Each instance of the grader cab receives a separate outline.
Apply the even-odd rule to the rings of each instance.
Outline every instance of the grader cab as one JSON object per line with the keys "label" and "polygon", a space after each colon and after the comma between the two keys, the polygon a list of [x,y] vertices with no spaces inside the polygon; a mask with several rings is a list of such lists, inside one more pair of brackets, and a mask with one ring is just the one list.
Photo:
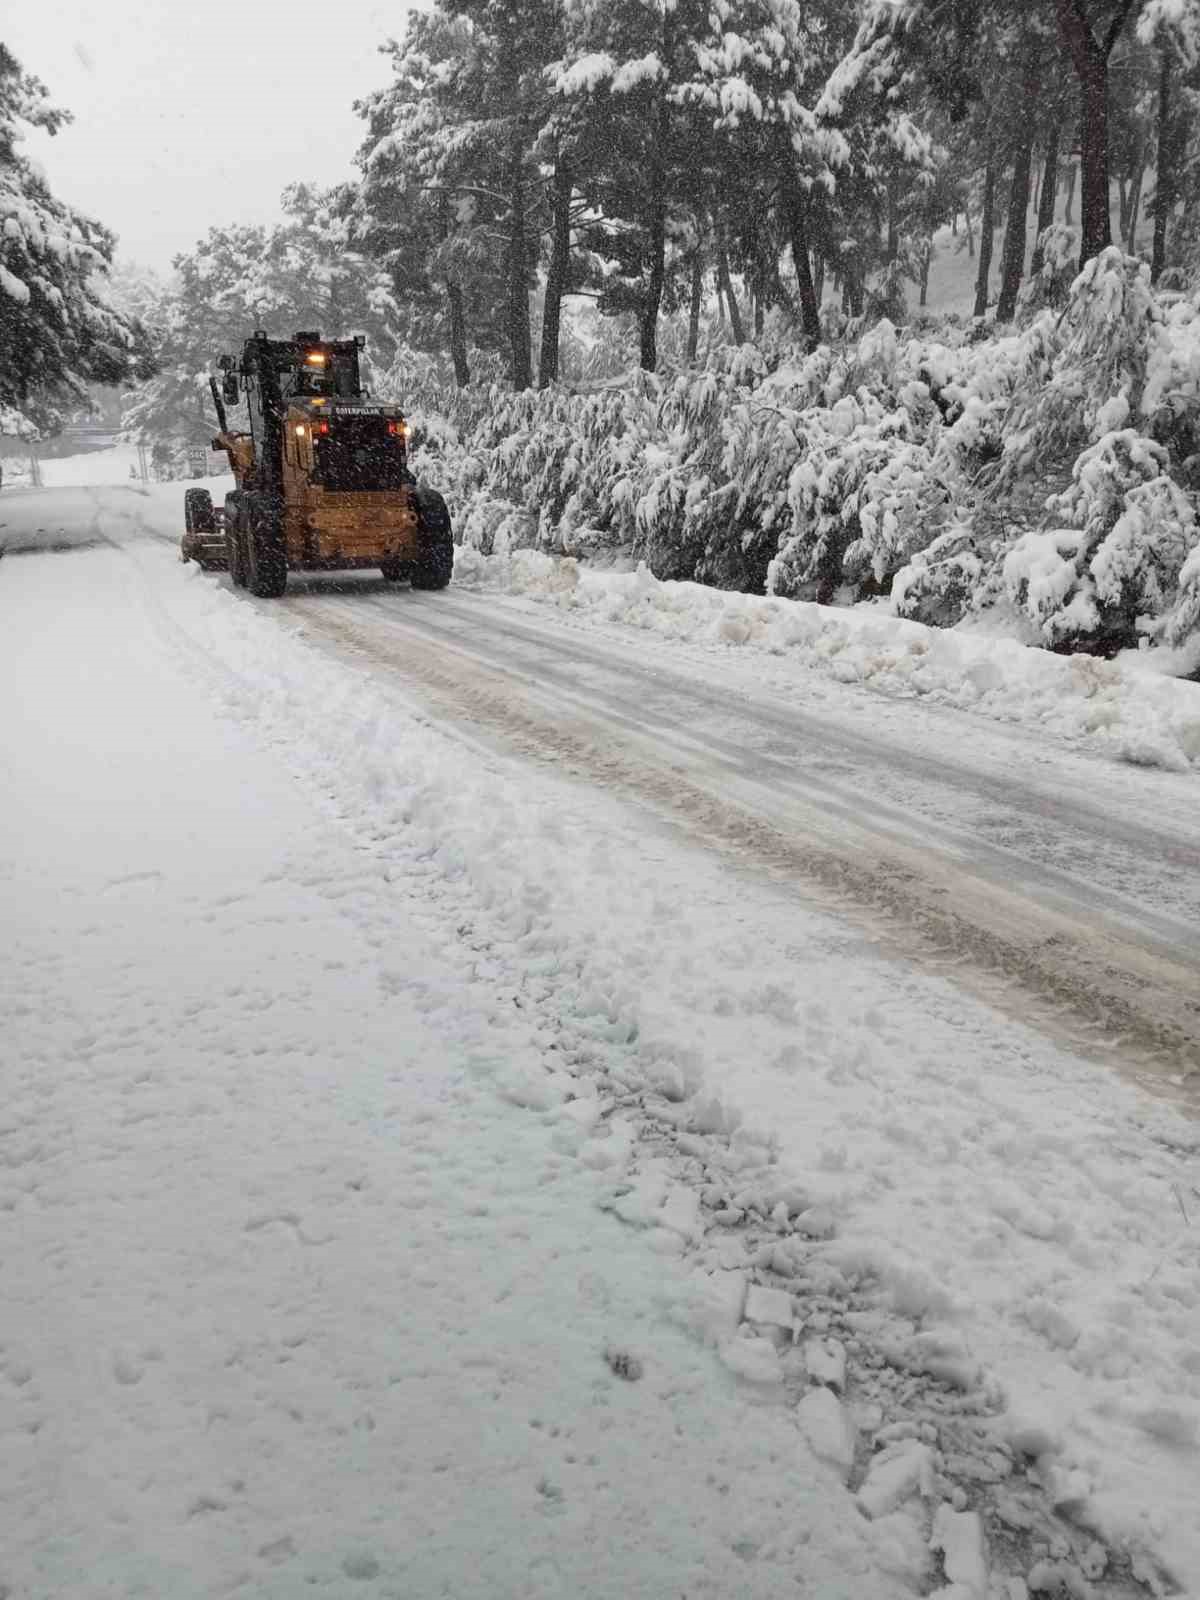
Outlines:
{"label": "grader cab", "polygon": [[[182,555],[212,569],[228,567],[233,583],[263,598],[283,595],[290,571],[378,569],[388,581],[409,580],[415,589],[442,589],[448,584],[454,562],[449,512],[441,495],[417,483],[407,460],[408,426],[400,410],[363,397],[358,359],[364,340],[325,341],[316,333],[297,332],[290,340],[275,340],[258,331],[245,344],[240,361],[221,359],[222,383],[209,379],[220,430],[212,445],[226,453],[237,484],[218,511],[206,490],[187,490]],[[250,432],[230,432],[225,407],[245,394]]]}

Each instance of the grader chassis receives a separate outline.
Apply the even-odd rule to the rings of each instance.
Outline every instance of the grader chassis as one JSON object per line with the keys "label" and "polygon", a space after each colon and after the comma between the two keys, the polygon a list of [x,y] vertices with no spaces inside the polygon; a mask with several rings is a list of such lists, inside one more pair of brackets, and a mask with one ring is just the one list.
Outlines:
{"label": "grader chassis", "polygon": [[[212,444],[228,456],[237,486],[217,509],[206,490],[189,489],[185,496],[185,529],[180,554],[211,570],[229,569],[233,583],[264,599],[284,594],[289,572],[378,569],[388,581],[409,580],[415,589],[443,589],[453,568],[453,540],[449,512],[440,493],[418,484],[407,462],[408,426],[401,411],[364,397],[358,361],[363,340],[324,341],[318,333],[297,332],[290,340],[273,340],[257,331],[245,344],[240,361],[221,358],[222,385],[209,378],[220,430]],[[225,409],[246,395],[250,432],[230,432]]]}

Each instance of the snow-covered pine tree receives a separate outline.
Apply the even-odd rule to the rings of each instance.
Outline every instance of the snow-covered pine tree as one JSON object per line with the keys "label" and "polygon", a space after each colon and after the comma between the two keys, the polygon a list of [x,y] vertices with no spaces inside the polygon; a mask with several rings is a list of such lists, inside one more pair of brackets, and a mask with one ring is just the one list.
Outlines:
{"label": "snow-covered pine tree", "polygon": [[158,364],[156,375],[131,393],[121,422],[126,435],[140,441],[161,443],[176,457],[209,441],[215,429],[207,381],[217,354],[237,350],[252,330],[263,326],[279,338],[301,328],[318,329],[331,338],[366,333],[369,359],[382,367],[389,365],[396,343],[397,310],[386,273],[349,246],[353,195],[346,185],[326,191],[298,183],[283,194],[284,221],[274,226],[238,224],[212,228],[194,249],[176,256],[172,276],[150,318]]}
{"label": "snow-covered pine tree", "polygon": [[1177,252],[1183,266],[1195,276],[1200,264],[1200,240],[1197,236],[1197,198],[1200,194],[1200,91],[1197,68],[1200,63],[1200,0],[1147,0],[1137,20],[1137,36],[1143,46],[1153,51],[1157,66],[1154,105],[1155,187],[1150,207],[1154,220],[1151,275],[1157,285],[1168,262],[1168,234],[1178,201],[1185,200]]}
{"label": "snow-covered pine tree", "polygon": [[1053,0],[1061,44],[1072,62],[1078,83],[1079,95],[1081,214],[1081,266],[1112,244],[1110,184],[1109,69],[1114,51],[1142,7],[1144,0]]}
{"label": "snow-covered pine tree", "polygon": [[844,41],[835,10],[827,5],[803,5],[794,0],[752,0],[736,11],[714,13],[712,31],[696,51],[696,67],[680,86],[679,96],[707,111],[722,149],[716,163],[742,178],[741,194],[753,196],[755,243],[771,252],[775,280],[782,246],[790,252],[798,315],[806,344],[813,349],[821,338],[817,236],[829,237],[828,203],[837,186],[835,170],[848,168],[851,145],[844,133],[818,121],[812,107]]}
{"label": "snow-covered pine tree", "polygon": [[564,104],[570,106],[588,158],[579,171],[578,186],[588,206],[581,232],[583,243],[602,263],[599,304],[608,314],[633,313],[637,320],[639,363],[646,372],[658,366],[658,322],[668,284],[672,235],[696,245],[696,214],[703,177],[713,175],[710,114],[699,114],[685,89],[692,79],[696,54],[710,40],[715,14],[703,0],[578,0],[566,9],[565,49],[548,74]]}
{"label": "snow-covered pine tree", "polygon": [[45,85],[23,69],[7,47],[0,43],[0,350],[0,408],[6,431],[56,431],[66,411],[85,401],[87,384],[119,384],[137,368],[149,372],[150,357],[142,329],[108,301],[105,284],[116,240],[105,227],[60,202],[20,148],[22,127],[37,127],[54,134],[70,117],[51,103]]}
{"label": "snow-covered pine tree", "polygon": [[[370,129],[359,158],[364,171],[363,208],[372,247],[406,283],[425,277],[445,292],[449,341],[458,381],[465,383],[469,360],[468,324],[476,343],[492,344],[499,324],[513,386],[521,390],[532,383],[530,296],[548,214],[546,186],[535,152],[557,105],[543,66],[561,51],[561,8],[547,0],[516,6],[501,0],[440,0],[427,12],[412,12],[403,39],[391,48],[394,83],[360,104]],[[570,206],[570,176],[563,176],[562,205]]]}
{"label": "snow-covered pine tree", "polygon": [[398,303],[405,310],[404,341],[419,350],[444,352],[449,358],[459,388],[471,381],[471,343],[491,347],[492,308],[500,301],[499,268],[489,236],[496,197],[481,187],[482,175],[472,169],[472,150],[456,137],[455,103],[446,86],[470,43],[468,23],[437,10],[411,12],[404,35],[387,47],[392,69],[392,83],[358,101],[357,109],[368,125],[357,159],[362,173],[356,205],[356,231],[370,255],[387,271]]}
{"label": "snow-covered pine tree", "polygon": [[[996,86],[1015,47],[1020,61],[1021,108],[1004,99],[1010,111],[1007,147],[999,130],[989,129],[983,144],[986,169],[991,171],[994,186],[985,188],[985,199],[994,192],[1001,161],[1013,166],[1010,204],[1028,192],[1028,145],[1036,125],[1031,113],[1039,103],[1042,74],[1056,59],[1043,48],[1040,57],[1034,37],[1052,30],[1076,80],[1081,157],[1082,218],[1081,265],[1112,242],[1110,207],[1109,65],[1118,44],[1128,39],[1132,22],[1146,0],[1002,0],[985,8],[976,0],[872,0],[857,35],[834,80],[839,94],[868,84],[878,94],[902,95],[906,79],[919,72],[925,84],[960,114],[990,86]],[[1011,278],[1016,266],[1018,239],[1014,233],[1005,288],[1005,310],[1016,298]],[[1170,10],[1190,10],[1195,0],[1160,0]],[[1012,214],[1019,231],[1023,209],[1018,204]]]}

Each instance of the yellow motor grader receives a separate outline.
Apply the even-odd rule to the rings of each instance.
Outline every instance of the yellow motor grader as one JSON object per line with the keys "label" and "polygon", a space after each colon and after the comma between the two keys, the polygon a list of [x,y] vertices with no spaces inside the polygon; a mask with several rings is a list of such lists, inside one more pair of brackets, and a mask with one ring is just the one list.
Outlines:
{"label": "yellow motor grader", "polygon": [[[237,485],[218,510],[207,490],[189,489],[185,495],[185,527],[180,554],[208,569],[228,569],[234,584],[266,599],[284,594],[289,572],[377,568],[389,581],[409,580],[415,589],[445,589],[454,567],[450,516],[442,495],[417,483],[407,462],[408,427],[400,410],[364,398],[358,361],[364,339],[325,341],[318,333],[296,332],[290,340],[272,340],[261,330],[246,341],[239,364],[230,356],[219,360],[223,384],[209,378],[220,430],[212,446],[226,452]],[[229,432],[225,408],[245,394],[249,413],[250,433]]]}

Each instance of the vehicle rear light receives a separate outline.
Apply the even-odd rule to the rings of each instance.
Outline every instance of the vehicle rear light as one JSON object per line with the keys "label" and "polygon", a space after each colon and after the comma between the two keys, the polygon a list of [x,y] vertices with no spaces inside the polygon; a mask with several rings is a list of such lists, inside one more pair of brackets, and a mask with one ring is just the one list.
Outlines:
{"label": "vehicle rear light", "polygon": [[320,420],[314,426],[314,433],[319,436],[329,435],[330,427],[328,420]]}
{"label": "vehicle rear light", "polygon": [[389,420],[387,425],[389,435],[395,436],[403,440],[407,440],[409,431],[407,424],[402,421]]}

